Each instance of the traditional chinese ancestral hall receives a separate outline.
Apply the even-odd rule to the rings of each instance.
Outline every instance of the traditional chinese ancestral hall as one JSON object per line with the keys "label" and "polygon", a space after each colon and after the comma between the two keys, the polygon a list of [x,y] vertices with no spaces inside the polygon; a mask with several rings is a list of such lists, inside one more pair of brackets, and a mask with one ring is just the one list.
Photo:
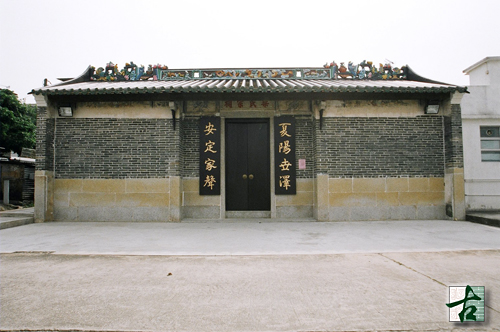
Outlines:
{"label": "traditional chinese ancestral hall", "polygon": [[174,70],[158,65],[145,69],[130,62],[121,70],[111,63],[102,68],[89,67],[81,76],[73,79],[62,79],[62,83],[32,90],[38,105],[35,216],[37,221],[63,220],[92,221],[177,221],[188,219],[263,218],[329,221],[408,219],[465,219],[460,99],[466,88],[433,81],[419,76],[408,67],[396,68],[364,61],[359,64],[332,63],[316,68],[232,69],[198,69]]}

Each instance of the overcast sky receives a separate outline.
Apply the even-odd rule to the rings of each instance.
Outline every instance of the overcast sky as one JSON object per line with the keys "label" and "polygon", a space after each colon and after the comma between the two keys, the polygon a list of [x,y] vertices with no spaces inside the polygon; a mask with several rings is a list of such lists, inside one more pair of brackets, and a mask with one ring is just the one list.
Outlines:
{"label": "overcast sky", "polygon": [[391,60],[397,68],[407,64],[417,73],[434,80],[460,85],[468,85],[468,79],[463,70],[487,56],[500,56],[500,0],[404,0],[294,1],[252,0],[248,1],[188,0],[163,1],[157,0],[0,0],[0,64],[0,88],[8,87],[28,102],[34,102],[28,92],[43,85],[44,77],[56,85],[58,77],[77,77],[90,65],[101,68],[110,60],[122,68],[127,61],[145,65],[159,63],[174,68],[258,67],[321,67],[325,62],[372,61],[376,64]]}

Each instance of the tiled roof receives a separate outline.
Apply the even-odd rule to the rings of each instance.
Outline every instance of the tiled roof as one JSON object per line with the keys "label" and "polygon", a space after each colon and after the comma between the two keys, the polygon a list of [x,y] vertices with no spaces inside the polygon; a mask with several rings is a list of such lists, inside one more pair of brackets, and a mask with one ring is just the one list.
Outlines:
{"label": "tiled roof", "polygon": [[313,92],[330,93],[447,93],[457,91],[465,92],[467,88],[433,81],[421,77],[410,71],[410,75],[404,79],[388,80],[352,79],[334,79],[328,78],[308,79],[295,77],[291,78],[270,79],[260,78],[202,78],[185,78],[163,80],[103,81],[90,80],[90,68],[80,77],[62,83],[33,90],[33,94],[54,95],[111,95],[134,94],[183,93],[307,93]]}
{"label": "tiled roof", "polygon": [[427,92],[434,93],[451,92],[457,90],[458,86],[412,81],[363,81],[345,80],[341,81],[325,80],[299,80],[295,79],[279,80],[251,79],[230,79],[226,80],[203,80],[155,81],[87,82],[59,85],[41,88],[32,92],[36,94],[63,95],[123,94],[166,93],[171,92],[181,93],[220,92],[224,93],[241,92],[332,92],[369,92],[376,93],[380,92],[405,93],[418,93]]}

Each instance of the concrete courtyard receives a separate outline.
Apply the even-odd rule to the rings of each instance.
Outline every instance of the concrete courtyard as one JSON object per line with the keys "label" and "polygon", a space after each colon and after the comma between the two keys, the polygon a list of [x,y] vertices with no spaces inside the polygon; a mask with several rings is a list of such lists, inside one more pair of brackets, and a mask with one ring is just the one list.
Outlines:
{"label": "concrete courtyard", "polygon": [[[228,220],[224,222],[152,223],[75,223],[65,222],[33,224],[0,231],[1,275],[0,330],[116,331],[500,331],[500,229],[474,223],[451,221],[394,221],[321,223],[317,222],[269,222]],[[448,317],[448,286],[486,286],[485,323],[450,323]]]}

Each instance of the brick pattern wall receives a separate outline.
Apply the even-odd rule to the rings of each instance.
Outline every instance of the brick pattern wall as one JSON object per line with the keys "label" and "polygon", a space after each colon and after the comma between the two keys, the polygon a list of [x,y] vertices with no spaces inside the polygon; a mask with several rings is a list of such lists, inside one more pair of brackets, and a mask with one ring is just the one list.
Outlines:
{"label": "brick pattern wall", "polygon": [[173,132],[172,120],[162,119],[98,119],[58,118],[56,124],[56,178],[68,178],[79,179],[84,178],[107,179],[132,178],[160,178],[179,175],[179,129]]}
{"label": "brick pattern wall", "polygon": [[444,119],[445,145],[445,164],[447,168],[463,168],[463,147],[462,130],[461,107],[459,104],[451,104],[451,116],[445,116]]}
{"label": "brick pattern wall", "polygon": [[443,160],[444,162],[443,147],[442,118],[435,116],[421,116],[414,118],[366,118],[362,117],[328,118],[323,118],[323,129],[319,131],[319,119],[316,125],[316,147],[317,151],[316,162],[316,172],[334,177],[394,177],[403,176],[416,177],[420,176],[435,177],[442,177],[444,173]]}
{"label": "brick pattern wall", "polygon": [[[313,147],[314,143],[314,138],[313,140],[315,122],[311,116],[295,116],[296,126],[296,157],[297,159],[295,164],[297,168],[296,173],[297,178],[314,178],[314,151]],[[298,170],[298,159],[306,159],[306,170]]]}
{"label": "brick pattern wall", "polygon": [[199,118],[186,118],[181,121],[181,132],[182,136],[181,143],[181,177],[198,177],[199,175]]}
{"label": "brick pattern wall", "polygon": [[36,142],[36,170],[42,170],[53,171],[53,151],[54,129],[54,118],[47,118],[47,107],[38,107],[37,112],[37,119]]}
{"label": "brick pattern wall", "polygon": [[54,147],[55,137],[56,123],[56,119],[52,118],[48,118],[50,119],[46,119],[46,161],[45,159],[46,170],[53,171],[55,170],[54,159],[54,153],[55,155]]}

